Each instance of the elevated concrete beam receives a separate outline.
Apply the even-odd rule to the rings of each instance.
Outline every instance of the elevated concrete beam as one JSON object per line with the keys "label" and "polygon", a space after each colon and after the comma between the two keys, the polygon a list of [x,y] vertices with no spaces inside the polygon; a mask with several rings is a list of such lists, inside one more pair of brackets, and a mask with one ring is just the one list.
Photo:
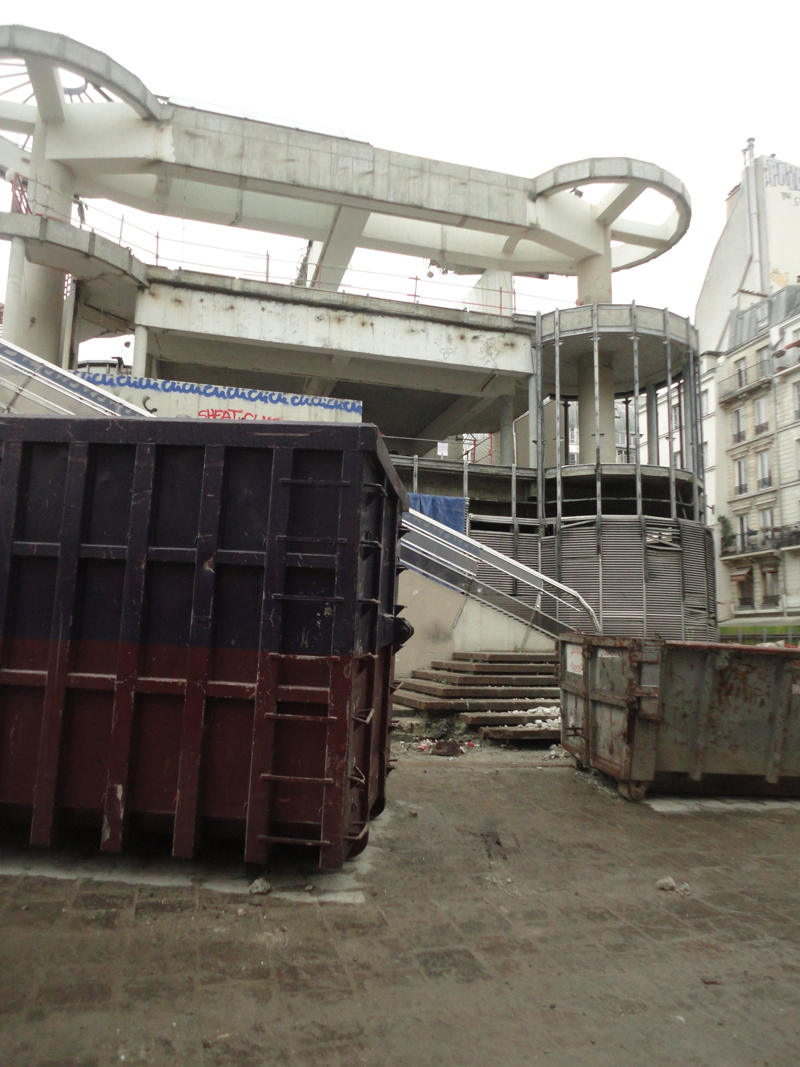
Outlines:
{"label": "elevated concrete beam", "polygon": [[39,117],[38,109],[33,105],[0,100],[0,129],[10,132],[28,134],[32,134]]}
{"label": "elevated concrete beam", "polygon": [[25,58],[28,73],[34,93],[39,114],[42,120],[47,123],[57,124],[63,122],[65,117],[63,88],[58,70],[50,60],[28,54]]}
{"label": "elevated concrete beam", "polygon": [[611,224],[629,207],[634,203],[647,187],[644,182],[632,181],[625,184],[615,184],[601,200],[595,205],[596,221],[601,225],[605,226]]}
{"label": "elevated concrete beam", "polygon": [[[325,306],[319,301],[300,303],[270,297],[194,289],[176,284],[152,283],[137,304],[137,321],[154,329],[267,344],[273,347],[380,360],[412,366],[446,368],[454,381],[462,371],[527,378],[530,368],[530,336],[502,329],[474,329],[462,315],[462,322],[452,325],[418,318]],[[314,290],[292,289],[298,294]]]}
{"label": "elevated concrete beam", "polygon": [[312,283],[319,288],[332,291],[337,291],[346,272],[353,254],[358,246],[369,217],[368,211],[344,207],[338,207],[330,232],[315,267]]}

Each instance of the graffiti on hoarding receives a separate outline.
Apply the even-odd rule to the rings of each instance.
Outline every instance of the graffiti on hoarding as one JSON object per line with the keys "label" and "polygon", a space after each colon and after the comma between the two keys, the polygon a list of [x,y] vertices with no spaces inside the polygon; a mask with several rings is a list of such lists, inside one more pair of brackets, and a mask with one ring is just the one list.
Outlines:
{"label": "graffiti on hoarding", "polygon": [[325,409],[361,414],[362,406],[360,401],[326,397],[283,393],[278,391],[272,392],[251,389],[138,377],[85,371],[80,376],[93,384],[113,388],[125,388],[152,393],[193,395],[222,400],[236,400],[274,405],[321,407]]}
{"label": "graffiti on hoarding", "polygon": [[253,412],[249,412],[239,409],[212,409],[208,408],[198,410],[198,417],[206,419],[221,419],[244,420],[271,421],[283,421],[280,415],[269,416],[267,415],[259,415]]}

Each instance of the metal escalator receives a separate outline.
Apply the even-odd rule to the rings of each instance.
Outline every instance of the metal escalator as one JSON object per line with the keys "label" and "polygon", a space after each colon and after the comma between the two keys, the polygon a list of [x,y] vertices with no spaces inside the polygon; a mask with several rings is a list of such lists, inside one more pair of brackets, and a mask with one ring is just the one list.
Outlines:
{"label": "metal escalator", "polygon": [[404,566],[451,588],[551,637],[557,637],[566,632],[601,633],[595,612],[583,597],[574,590],[523,564],[414,510],[403,514],[403,534],[400,546],[400,561]]}

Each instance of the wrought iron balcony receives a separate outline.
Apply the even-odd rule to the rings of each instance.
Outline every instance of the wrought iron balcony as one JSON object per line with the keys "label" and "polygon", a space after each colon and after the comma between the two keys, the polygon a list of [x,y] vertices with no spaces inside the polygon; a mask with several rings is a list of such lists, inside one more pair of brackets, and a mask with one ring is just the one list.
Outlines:
{"label": "wrought iron balcony", "polygon": [[755,434],[758,435],[768,432],[769,428],[769,422],[763,422],[755,426]]}
{"label": "wrought iron balcony", "polygon": [[[741,430],[736,432],[732,434],[733,444],[737,444],[741,443],[746,440],[746,430]],[[800,416],[797,417],[800,418]]]}
{"label": "wrought iron balcony", "polygon": [[747,493],[747,482],[735,485],[735,495],[739,496]]}
{"label": "wrought iron balcony", "polygon": [[721,539],[721,557],[731,556],[794,547],[800,547],[800,523],[761,531],[749,531],[745,534],[731,534]]}
{"label": "wrought iron balcony", "polygon": [[766,595],[762,597],[761,604],[762,607],[778,607],[780,599],[778,594],[774,595]]}
{"label": "wrought iron balcony", "polygon": [[758,479],[757,484],[759,490],[771,488],[772,484],[772,480],[771,475],[769,475]]}
{"label": "wrought iron balcony", "polygon": [[718,386],[718,397],[721,399],[749,386],[753,386],[770,377],[774,372],[774,365],[772,359],[760,361],[756,367],[744,368],[721,380]]}

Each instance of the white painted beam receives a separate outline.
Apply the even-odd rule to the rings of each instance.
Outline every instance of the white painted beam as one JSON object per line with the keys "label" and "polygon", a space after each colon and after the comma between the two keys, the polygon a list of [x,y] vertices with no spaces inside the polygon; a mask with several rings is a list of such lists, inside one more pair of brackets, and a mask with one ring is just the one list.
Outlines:
{"label": "white painted beam", "polygon": [[0,130],[28,135],[33,133],[39,114],[35,105],[0,100]]}
{"label": "white painted beam", "polygon": [[670,246],[666,227],[662,225],[654,225],[642,222],[618,219],[611,227],[611,239],[625,242],[625,244],[652,249],[663,250]]}
{"label": "white painted beam", "polygon": [[338,207],[330,232],[315,267],[312,283],[315,287],[330,291],[337,291],[362,236],[369,217],[368,211],[344,207]]}
{"label": "white painted beam", "polygon": [[32,55],[26,55],[25,60],[34,93],[39,114],[42,120],[49,124],[58,124],[63,122],[65,117],[63,88],[57,67],[50,60]]}
{"label": "white painted beam", "polygon": [[595,219],[601,225],[605,226],[611,224],[640,197],[647,187],[644,182],[632,181],[624,184],[615,184],[601,200],[595,206]]}

